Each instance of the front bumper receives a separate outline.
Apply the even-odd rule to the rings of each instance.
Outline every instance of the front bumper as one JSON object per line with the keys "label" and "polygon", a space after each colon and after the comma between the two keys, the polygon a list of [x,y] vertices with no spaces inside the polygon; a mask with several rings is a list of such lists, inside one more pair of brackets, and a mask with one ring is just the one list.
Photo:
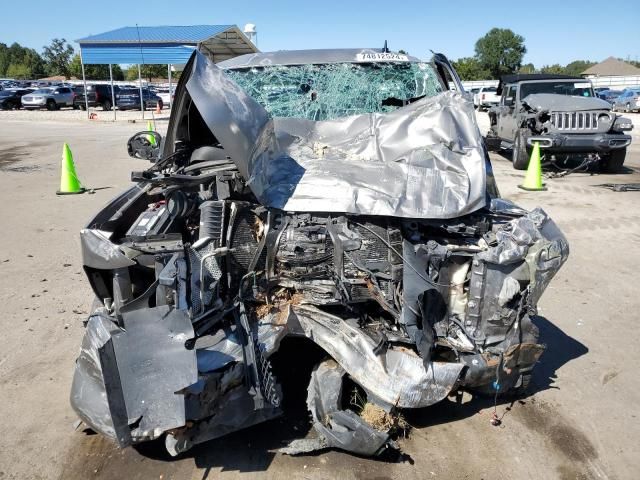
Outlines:
{"label": "front bumper", "polygon": [[539,142],[540,148],[555,152],[597,152],[606,153],[615,150],[626,148],[631,142],[632,137],[624,134],[576,134],[572,135],[555,133],[553,134],[531,137],[527,138],[527,144],[532,147],[535,142]]}

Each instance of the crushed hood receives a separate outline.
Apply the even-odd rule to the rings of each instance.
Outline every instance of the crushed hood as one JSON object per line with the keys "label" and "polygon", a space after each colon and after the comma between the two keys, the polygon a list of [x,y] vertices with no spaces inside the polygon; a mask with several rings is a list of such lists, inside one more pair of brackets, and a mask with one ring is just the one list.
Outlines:
{"label": "crushed hood", "polygon": [[604,100],[593,97],[588,97],[572,96],[556,94],[530,94],[522,100],[533,108],[540,111],[574,111],[597,110],[611,110],[611,104]]}
{"label": "crushed hood", "polygon": [[320,121],[292,118],[271,118],[268,112],[212,62],[196,51],[186,87],[194,103],[211,131],[220,142],[259,201],[265,206],[293,212],[332,212],[414,218],[451,218],[467,214],[483,207],[486,199],[485,154],[480,133],[475,121],[472,104],[458,93],[448,92],[424,99],[390,113],[357,115],[334,120]]}

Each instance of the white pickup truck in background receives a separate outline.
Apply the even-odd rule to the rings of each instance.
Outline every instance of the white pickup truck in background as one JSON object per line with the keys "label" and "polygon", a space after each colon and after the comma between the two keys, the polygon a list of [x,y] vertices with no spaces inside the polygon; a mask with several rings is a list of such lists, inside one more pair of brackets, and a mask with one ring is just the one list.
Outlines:
{"label": "white pickup truck in background", "polygon": [[482,87],[474,96],[474,107],[481,111],[485,110],[492,106],[499,105],[500,98],[497,94],[497,87]]}

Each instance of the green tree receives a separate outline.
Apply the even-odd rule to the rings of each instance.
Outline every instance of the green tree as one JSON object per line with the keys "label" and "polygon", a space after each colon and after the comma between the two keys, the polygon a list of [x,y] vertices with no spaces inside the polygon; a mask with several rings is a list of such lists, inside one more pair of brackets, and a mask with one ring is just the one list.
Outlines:
{"label": "green tree", "polygon": [[478,40],[475,45],[475,50],[476,56],[483,68],[491,74],[492,78],[496,79],[503,75],[514,73],[519,70],[526,50],[523,37],[514,33],[511,29],[507,29],[493,28],[483,37]]}
{"label": "green tree", "polygon": [[[141,65],[141,72],[142,78],[144,78],[151,82],[153,78],[167,78],[167,65],[159,64],[147,65]],[[126,80],[138,80],[138,65],[131,65],[126,71]]]}
{"label": "green tree", "polygon": [[6,71],[6,76],[10,78],[17,79],[27,79],[31,76],[30,73],[31,73],[27,65],[21,63],[19,64],[10,64]]}
{"label": "green tree", "polygon": [[474,57],[463,57],[452,63],[462,81],[484,80],[490,77],[490,73],[482,67],[479,60]]}
{"label": "green tree", "polygon": [[565,74],[565,68],[559,64],[554,64],[552,65],[547,65],[543,66],[540,70],[540,73],[547,74]]}
{"label": "green tree", "polygon": [[564,71],[565,74],[570,75],[578,76],[585,70],[596,64],[595,62],[588,61],[582,60],[578,60],[570,63],[565,66]]}
{"label": "green tree", "polygon": [[61,75],[66,77],[70,77],[69,67],[74,51],[73,47],[63,38],[62,39],[54,38],[50,45],[43,47],[43,57],[45,60],[47,73],[52,76],[55,75]]}
{"label": "green tree", "polygon": [[[107,80],[110,78],[109,71],[109,66],[105,64],[106,65],[85,65],[85,75],[86,79],[95,80]],[[82,78],[82,64],[79,54],[75,54],[71,60],[69,67],[69,71],[71,75],[77,78]],[[120,65],[115,64],[111,66],[114,80],[124,80],[124,74],[120,66]]]}
{"label": "green tree", "polygon": [[32,49],[23,47],[17,43],[8,46],[0,42],[0,76],[6,77],[11,76],[8,72],[9,67],[13,65],[12,71],[20,73],[25,78],[38,78],[44,75],[44,62],[38,53]]}
{"label": "green tree", "polygon": [[532,74],[536,73],[536,71],[535,67],[532,63],[529,63],[522,65],[518,71],[518,73],[525,74]]}

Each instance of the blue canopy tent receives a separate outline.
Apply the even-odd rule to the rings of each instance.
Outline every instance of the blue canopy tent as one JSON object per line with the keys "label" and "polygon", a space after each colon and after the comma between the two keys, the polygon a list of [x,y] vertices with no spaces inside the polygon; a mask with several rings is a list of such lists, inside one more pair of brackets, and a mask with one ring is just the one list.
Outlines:
{"label": "blue canopy tent", "polygon": [[[125,27],[75,40],[79,43],[84,85],[86,93],[86,82],[84,65],[95,64],[108,64],[111,76],[112,104],[115,105],[115,99],[111,64],[137,64],[139,76],[141,108],[144,119],[144,109],[142,99],[142,86],[140,65],[149,64],[167,64],[170,87],[171,87],[171,65],[186,63],[196,48],[217,63],[244,54],[258,52],[257,48],[242,32],[236,25],[193,25],[191,26],[143,26]],[[85,94],[85,103],[88,113],[88,100]]]}

